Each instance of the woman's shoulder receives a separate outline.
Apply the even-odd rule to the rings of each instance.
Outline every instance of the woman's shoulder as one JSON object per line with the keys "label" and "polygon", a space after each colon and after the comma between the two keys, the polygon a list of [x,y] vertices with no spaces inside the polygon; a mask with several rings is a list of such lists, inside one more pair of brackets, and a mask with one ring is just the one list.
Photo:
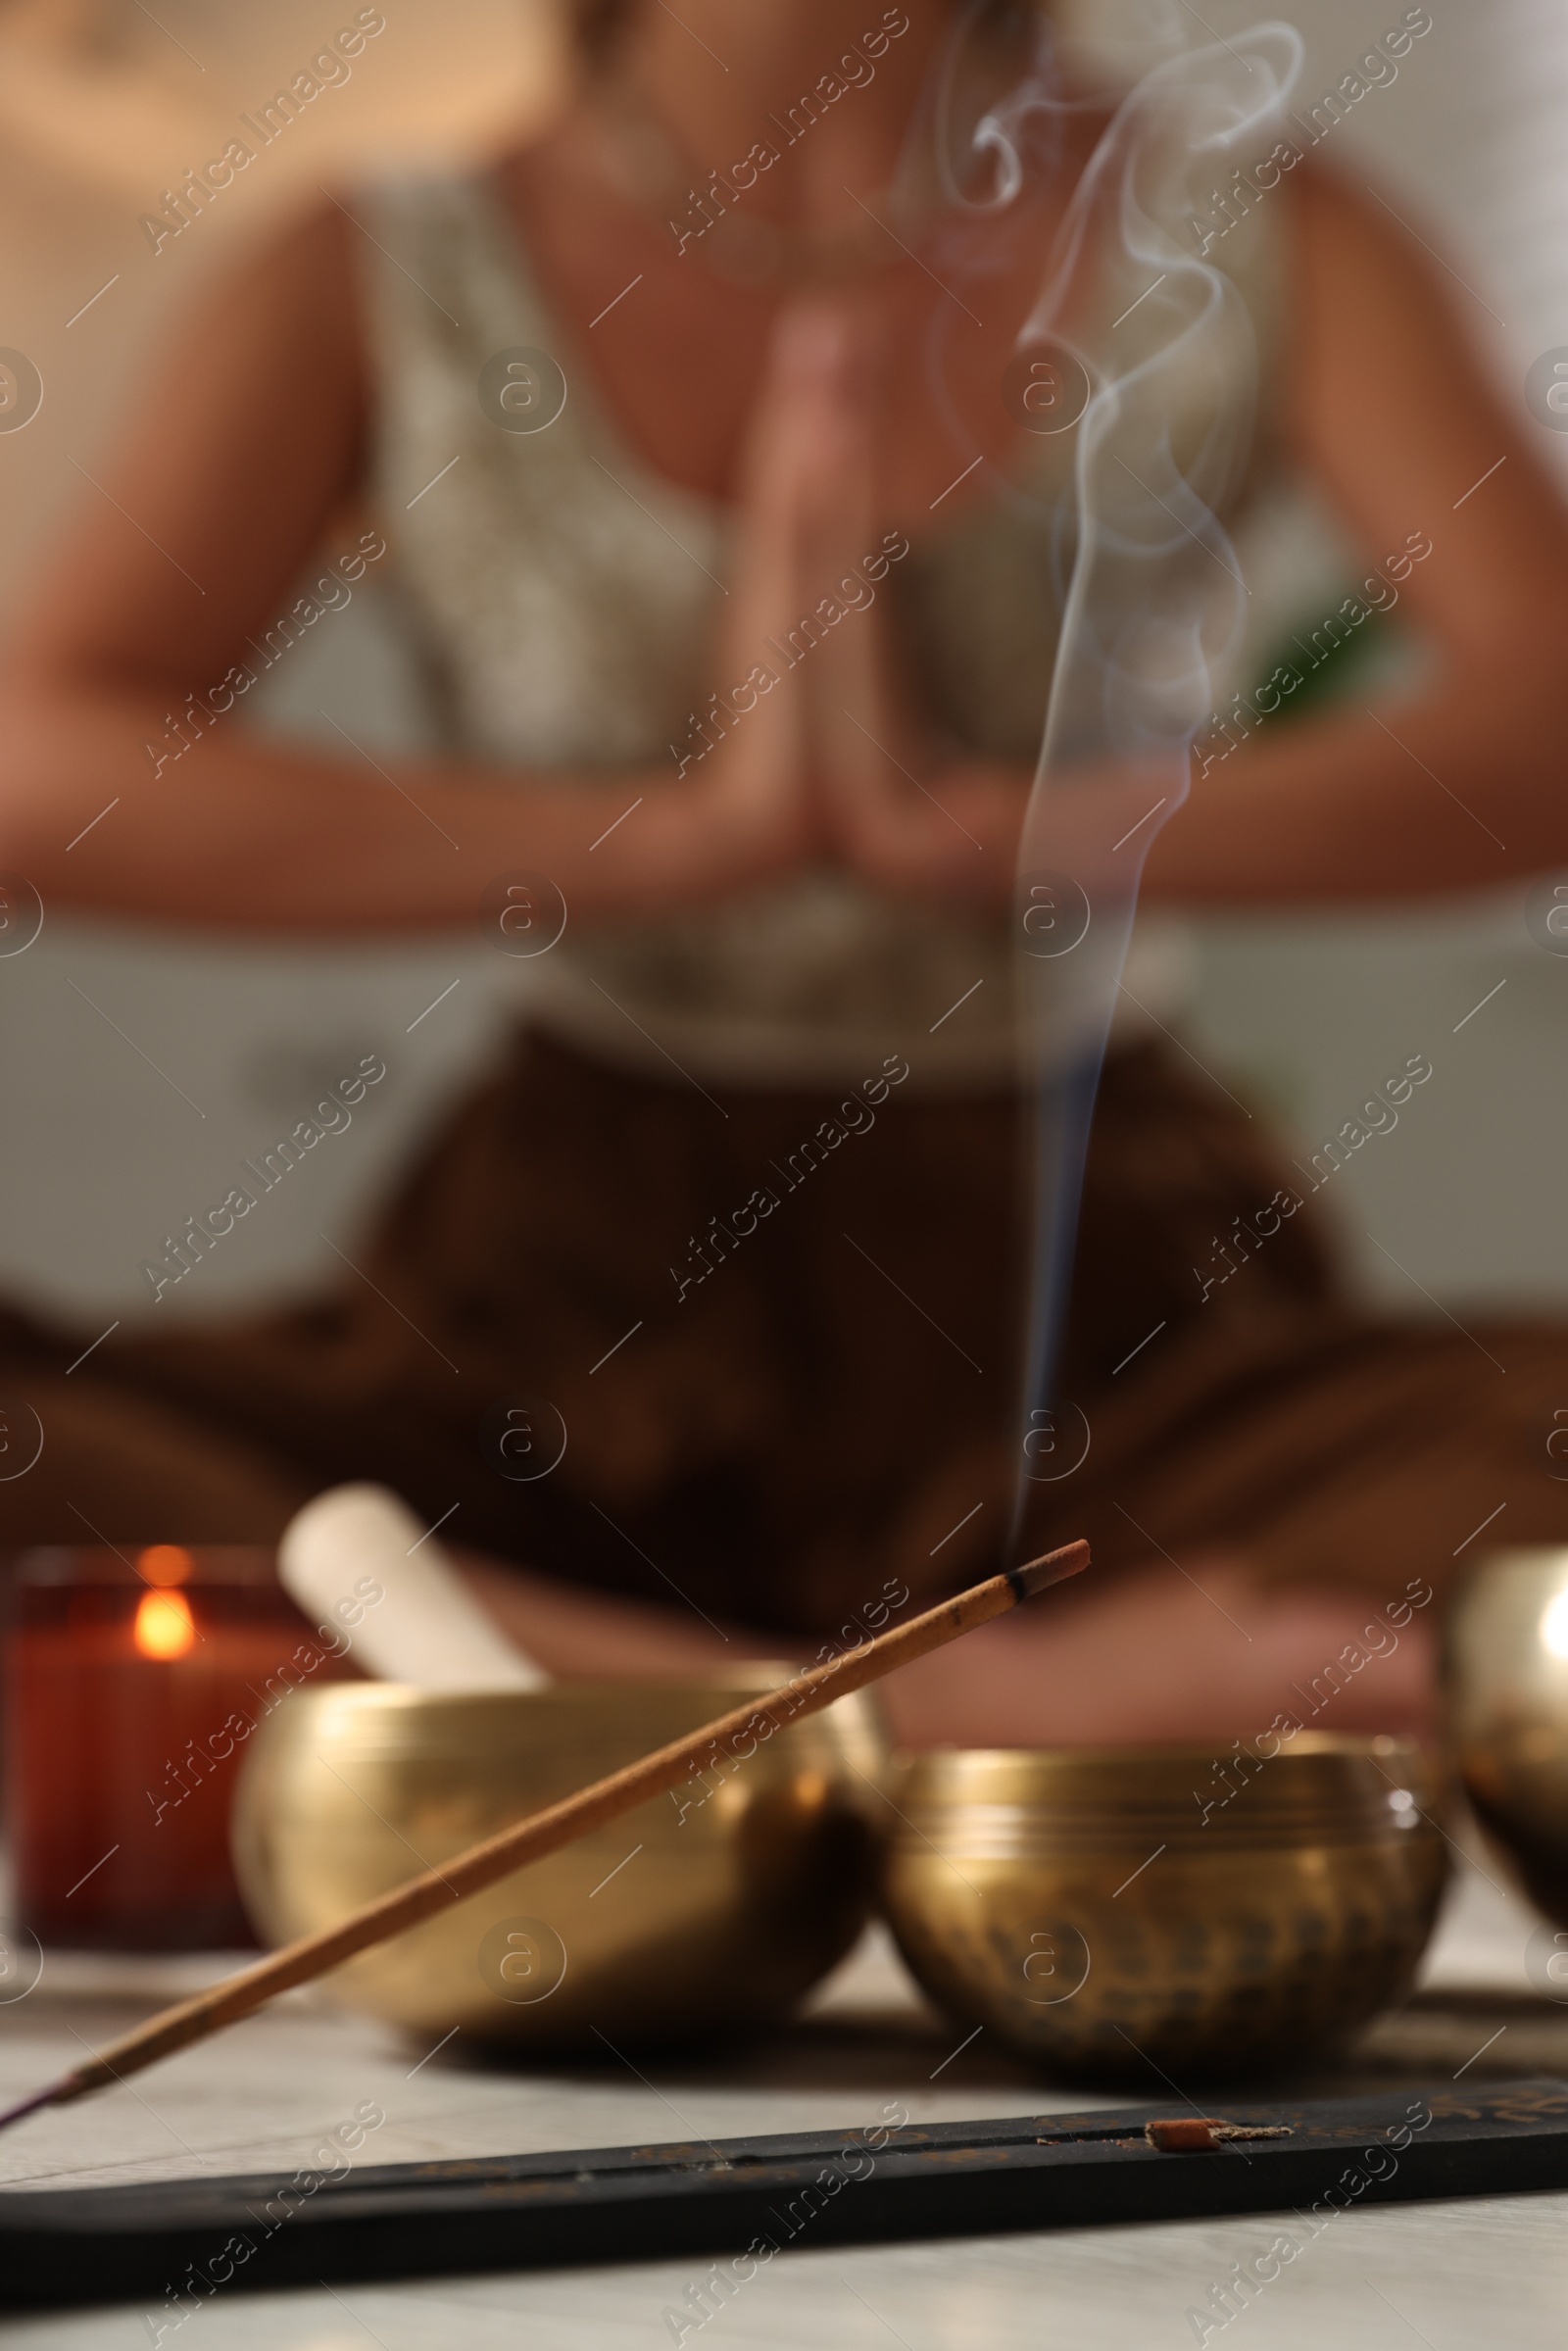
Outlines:
{"label": "woman's shoulder", "polygon": [[307,518],[350,487],[358,472],[369,382],[350,241],[359,233],[334,203],[320,202],[260,232],[235,262],[214,273],[197,291],[160,353],[146,393],[149,416],[180,414],[187,468],[212,465],[215,478],[244,500],[265,480],[270,519],[279,526],[296,500]]}
{"label": "woman's shoulder", "polygon": [[328,198],[277,224],[249,247],[235,265],[205,284],[184,323],[185,353],[243,350],[258,372],[258,395],[275,400],[280,385],[293,381],[304,404],[319,415],[338,402],[354,403],[363,389],[359,307],[352,242],[358,231],[340,203]]}

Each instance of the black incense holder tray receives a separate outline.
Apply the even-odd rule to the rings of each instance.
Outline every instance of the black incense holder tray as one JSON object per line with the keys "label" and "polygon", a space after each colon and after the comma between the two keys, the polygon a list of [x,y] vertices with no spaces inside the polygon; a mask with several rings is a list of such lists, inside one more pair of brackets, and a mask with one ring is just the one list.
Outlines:
{"label": "black incense holder tray", "polygon": [[227,2290],[684,2256],[726,2262],[738,2280],[786,2248],[1260,2212],[1296,2213],[1285,2225],[1299,2243],[1345,2210],[1376,2203],[1568,2187],[1568,2081],[1537,2080],[1457,2094],[1452,2087],[1298,2104],[1228,2104],[1212,2110],[1224,2124],[1289,2133],[1192,2152],[1161,2152],[1145,2138],[1146,2122],[1184,2113],[1178,2099],[1120,2110],[899,2128],[884,2123],[839,2131],[377,2167],[74,2189],[0,2190],[0,2305],[13,2308],[140,2299],[171,2321]]}

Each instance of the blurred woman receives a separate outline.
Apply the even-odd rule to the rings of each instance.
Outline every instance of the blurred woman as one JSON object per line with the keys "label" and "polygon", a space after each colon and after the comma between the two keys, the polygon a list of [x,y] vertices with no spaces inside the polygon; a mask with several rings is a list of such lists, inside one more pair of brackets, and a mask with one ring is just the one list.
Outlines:
{"label": "blurred woman", "polygon": [[[9,664],[0,856],[56,905],[238,933],[332,937],[486,928],[517,964],[519,1027],[507,1064],[431,1139],[339,1286],[301,1307],[232,1326],[117,1335],[65,1383],[80,1339],[11,1315],[0,1329],[0,1382],[40,1414],[44,1456],[0,1494],[3,1539],[266,1540],[323,1484],[378,1477],[476,1552],[479,1589],[557,1669],[638,1670],[821,1638],[891,1587],[918,1603],[998,1564],[1016,1489],[1016,1363],[1028,1281],[1007,903],[1060,622],[1048,541],[1043,447],[998,395],[1055,226],[1105,122],[1088,103],[1062,111],[1030,188],[956,290],[935,267],[950,219],[922,97],[955,41],[950,0],[849,14],[841,0],[591,0],[573,99],[546,133],[471,179],[363,191],[322,207],[209,304],[38,593]],[[1404,1329],[1369,1320],[1342,1288],[1297,1170],[1167,1040],[1170,998],[1147,935],[1130,970],[1097,1112],[1060,1383],[1092,1437],[1072,1474],[1030,1487],[1032,1542],[1089,1534],[1101,1572],[1068,1599],[903,1677],[895,1700],[912,1737],[1079,1739],[1252,1730],[1382,1607],[1406,1605],[1403,1643],[1338,1695],[1333,1727],[1420,1718],[1433,1591],[1468,1533],[1505,1502],[1512,1541],[1561,1533],[1545,1450],[1561,1339],[1557,1328]],[[1268,729],[1202,777],[1149,860],[1151,906],[1368,903],[1489,885],[1564,857],[1554,650],[1568,589],[1568,532],[1557,501],[1485,386],[1432,269],[1384,216],[1303,163],[1214,255],[1249,302],[1263,349],[1264,429],[1229,515],[1294,468],[1313,479],[1370,560],[1404,554],[1403,595],[1441,658],[1392,725],[1362,710]],[[226,717],[313,552],[381,544],[444,728],[440,754],[396,759],[270,743]],[[1036,59],[1039,20],[1011,4],[966,12],[956,103],[969,123]]]}

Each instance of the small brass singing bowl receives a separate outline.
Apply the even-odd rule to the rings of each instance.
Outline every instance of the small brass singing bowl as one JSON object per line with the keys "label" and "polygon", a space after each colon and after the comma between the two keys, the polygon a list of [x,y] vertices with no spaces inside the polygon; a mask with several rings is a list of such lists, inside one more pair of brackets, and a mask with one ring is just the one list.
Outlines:
{"label": "small brass singing bowl", "polygon": [[1568,1548],[1540,1546],[1497,1551],[1480,1563],[1454,1600],[1446,1625],[1445,1668],[1449,1703],[1449,1729],[1462,1785],[1479,1818],[1510,1857],[1531,1899],[1555,1924],[1568,1928]]}
{"label": "small brass singing bowl", "polygon": [[1276,1752],[1217,1758],[1206,1748],[1165,1747],[1093,1751],[936,1751],[909,1759],[893,1790],[900,1812],[884,1860],[883,1903],[906,1961],[924,1988],[959,2021],[992,2029],[1015,2053],[1061,2078],[1154,2081],[1156,2069],[1176,2081],[1255,2072],[1340,2041],[1407,1989],[1431,1932],[1447,1866],[1443,1837],[1426,1816],[1432,1792],[1415,1743],[1301,1732]]}
{"label": "small brass singing bowl", "polygon": [[[603,2048],[593,2029],[621,2045],[732,2031],[777,2018],[846,1953],[862,1928],[870,1893],[869,1788],[887,1759],[872,1701],[859,1692],[776,1734],[744,1762],[718,1765],[348,1963],[325,1980],[332,1997],[424,2037],[462,2030],[468,2038],[541,2049]],[[791,1668],[761,1664],[710,1682],[558,1685],[540,1691],[444,1695],[387,1683],[348,1683],[293,1693],[259,1732],[236,1791],[232,1840],[241,1891],[258,1932],[274,1943],[327,1927],[418,1873],[785,1680]]]}

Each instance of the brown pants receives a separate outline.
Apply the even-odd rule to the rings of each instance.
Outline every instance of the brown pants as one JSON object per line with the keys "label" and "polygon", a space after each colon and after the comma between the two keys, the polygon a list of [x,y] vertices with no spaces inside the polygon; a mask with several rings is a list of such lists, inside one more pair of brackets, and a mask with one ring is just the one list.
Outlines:
{"label": "brown pants", "polygon": [[[0,1393],[29,1402],[46,1432],[37,1465],[0,1486],[0,1543],[268,1540],[313,1491],[350,1477],[385,1480],[452,1539],[566,1578],[788,1632],[817,1633],[897,1575],[933,1593],[987,1571],[1007,1540],[1021,1470],[1018,1386],[1026,1272],[1020,1235],[1020,1112],[1010,1097],[939,1101],[891,1093],[869,1130],[846,1136],[815,1164],[802,1151],[838,1098],[784,1091],[702,1092],[611,1070],[534,1034],[431,1144],[338,1287],[308,1305],[223,1326],[149,1328],[106,1344],[67,1376],[84,1339],[0,1312]],[[1494,1542],[1568,1541],[1568,1494],[1545,1447],[1568,1379],[1562,1325],[1395,1326],[1354,1310],[1337,1285],[1308,1200],[1271,1229],[1267,1203],[1308,1187],[1242,1116],[1160,1049],[1138,1048],[1107,1067],[1096,1121],[1059,1392],[1086,1415],[1091,1447],[1071,1476],[1023,1486],[1031,1543],[1088,1535],[1102,1570],[1163,1551],[1180,1563],[1224,1546],[1271,1578],[1340,1579],[1392,1597],[1413,1574],[1441,1582]],[[518,1395],[546,1398],[564,1419],[567,1449],[550,1475],[516,1483],[496,1433]],[[735,1213],[759,1190],[777,1202],[750,1231]],[[1202,1293],[1240,1217],[1232,1277]],[[1502,1504],[1481,1545],[1465,1542]],[[1061,1461],[1080,1449],[1063,1422]]]}

